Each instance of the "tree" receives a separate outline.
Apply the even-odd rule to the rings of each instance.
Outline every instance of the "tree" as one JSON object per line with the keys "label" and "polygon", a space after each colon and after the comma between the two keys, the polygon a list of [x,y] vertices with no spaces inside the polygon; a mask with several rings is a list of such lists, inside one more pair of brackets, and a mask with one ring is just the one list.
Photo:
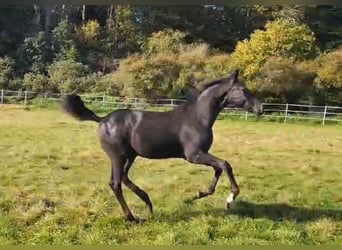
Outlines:
{"label": "tree", "polygon": [[106,45],[106,49],[113,57],[118,58],[122,58],[126,56],[130,53],[140,52],[140,48],[145,38],[141,31],[140,26],[137,20],[132,6],[126,6],[116,5],[111,13],[112,19],[107,19],[106,31],[104,41]]}
{"label": "tree", "polygon": [[45,35],[44,32],[38,32],[35,36],[26,38],[24,42],[20,47],[18,53],[18,66],[21,70],[22,73],[27,73],[25,72],[32,71],[38,73],[47,73],[47,67],[52,60],[51,51],[46,45]]}
{"label": "tree", "polygon": [[284,19],[280,19],[275,21],[269,22],[265,25],[265,30],[257,30],[252,33],[249,40],[244,40],[238,43],[232,57],[233,63],[236,68],[240,69],[243,77],[250,83],[255,79],[260,72],[260,69],[270,57],[281,57],[286,59],[301,60],[313,58],[319,53],[318,48],[316,45],[316,40],[314,35],[307,25],[303,24],[299,25],[300,24]]}
{"label": "tree", "polygon": [[339,6],[319,5],[314,6],[306,6],[305,9],[306,22],[315,34],[320,47],[323,51],[327,50],[329,51],[338,48],[342,43],[342,31],[341,27],[342,19],[342,8]]}
{"label": "tree", "polygon": [[79,52],[77,46],[76,40],[76,36],[74,30],[74,29],[71,23],[64,19],[64,20],[60,21],[57,25],[52,31],[52,40],[53,48],[56,60],[65,59],[71,59],[76,61],[78,60]]}
{"label": "tree", "polygon": [[35,25],[33,20],[34,14],[34,10],[32,6],[7,6],[3,5],[0,9],[0,55],[7,55],[10,57],[14,58],[20,45],[26,37],[31,36],[33,32],[37,32],[37,29]]}
{"label": "tree", "polygon": [[148,56],[154,54],[156,54],[161,52],[178,53],[180,48],[181,44],[184,43],[185,33],[178,31],[179,30],[164,29],[164,30],[157,32],[153,33],[147,40],[145,44],[144,43],[143,52]]}

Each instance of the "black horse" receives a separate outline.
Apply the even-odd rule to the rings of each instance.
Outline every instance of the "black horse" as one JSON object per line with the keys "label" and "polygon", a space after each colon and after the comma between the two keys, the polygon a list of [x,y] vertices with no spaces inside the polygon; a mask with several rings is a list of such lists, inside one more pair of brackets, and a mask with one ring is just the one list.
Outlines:
{"label": "black horse", "polygon": [[203,90],[197,92],[194,98],[176,107],[172,111],[162,112],[140,111],[125,109],[120,109],[113,112],[104,117],[100,117],[87,108],[79,96],[74,94],[66,96],[62,104],[63,110],[77,119],[95,121],[99,123],[99,136],[102,147],[111,160],[111,176],[109,184],[120,204],[127,220],[133,221],[135,219],[123,196],[122,187],[122,182],[146,203],[148,211],[152,215],[152,203],[147,193],[132,182],[128,176],[129,169],[137,156],[153,159],[172,158],[182,158],[191,163],[207,165],[214,169],[214,176],[207,190],[198,192],[193,199],[198,199],[213,194],[219,178],[222,172],[226,173],[231,185],[231,193],[226,202],[228,208],[239,193],[239,188],[235,180],[231,165],[226,161],[218,158],[208,152],[212,144],[213,138],[212,127],[220,111],[228,104],[232,104],[238,107],[251,108],[258,115],[262,113],[262,106],[259,102],[244,85],[237,81],[238,71],[234,71],[224,77],[216,79],[205,85]]}

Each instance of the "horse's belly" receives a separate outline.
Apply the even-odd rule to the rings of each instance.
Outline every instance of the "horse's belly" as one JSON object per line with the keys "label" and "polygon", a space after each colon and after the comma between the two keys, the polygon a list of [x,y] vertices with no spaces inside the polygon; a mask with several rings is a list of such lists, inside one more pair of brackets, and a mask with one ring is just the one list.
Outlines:
{"label": "horse's belly", "polygon": [[183,157],[183,153],[182,146],[176,138],[165,136],[147,136],[142,135],[142,136],[137,135],[132,137],[132,145],[133,149],[141,156],[146,158],[157,159],[166,158]]}

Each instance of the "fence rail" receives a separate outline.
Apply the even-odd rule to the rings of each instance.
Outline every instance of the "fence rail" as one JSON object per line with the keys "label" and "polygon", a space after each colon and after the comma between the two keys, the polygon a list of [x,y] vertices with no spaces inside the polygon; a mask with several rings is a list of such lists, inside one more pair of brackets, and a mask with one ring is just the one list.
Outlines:
{"label": "fence rail", "polygon": [[[261,117],[269,117],[279,119],[286,123],[291,119],[313,120],[320,121],[324,126],[328,122],[342,123],[342,107],[334,106],[321,106],[283,103],[263,103],[264,114]],[[186,100],[176,99],[157,99],[151,100],[140,98],[132,98],[118,97],[101,94],[84,94],[79,96],[81,96],[85,103],[95,103],[105,107],[113,107],[118,108],[129,107],[135,109],[144,109],[156,107],[162,107],[168,109],[172,108],[184,102]],[[0,105],[3,106],[4,104],[13,103],[20,104],[24,106],[30,105],[34,101],[38,101],[42,102],[47,101],[58,101],[67,94],[53,93],[43,93],[28,91],[20,91],[6,90],[2,89],[1,92]],[[226,107],[220,112],[226,116],[240,116],[247,120],[256,115],[254,115],[244,110],[232,107]]]}

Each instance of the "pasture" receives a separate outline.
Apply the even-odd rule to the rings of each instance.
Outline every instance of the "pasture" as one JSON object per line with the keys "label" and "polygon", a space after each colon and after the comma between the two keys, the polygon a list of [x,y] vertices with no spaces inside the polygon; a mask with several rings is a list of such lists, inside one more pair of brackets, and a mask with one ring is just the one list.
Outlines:
{"label": "pasture", "polygon": [[129,205],[135,215],[143,220],[138,224],[125,222],[122,211],[109,186],[110,164],[109,159],[101,149],[97,136],[97,124],[90,122],[78,122],[57,110],[36,109],[27,110],[2,107],[0,111],[0,245],[9,244],[129,244],[139,245],[202,244],[266,245],[271,244],[342,244],[342,127],[338,125],[287,124],[268,122],[253,122],[218,120],[214,126],[214,142],[210,152],[230,162],[241,190],[240,194],[229,210],[225,210],[225,200],[231,190],[226,176],[221,177],[214,195],[191,203],[187,202],[197,191],[205,189],[213,177],[213,170],[208,167],[190,164],[181,159],[153,160],[137,158],[130,172],[131,179],[149,194],[154,206],[154,216],[148,219],[143,202],[124,186],[124,194]]}

